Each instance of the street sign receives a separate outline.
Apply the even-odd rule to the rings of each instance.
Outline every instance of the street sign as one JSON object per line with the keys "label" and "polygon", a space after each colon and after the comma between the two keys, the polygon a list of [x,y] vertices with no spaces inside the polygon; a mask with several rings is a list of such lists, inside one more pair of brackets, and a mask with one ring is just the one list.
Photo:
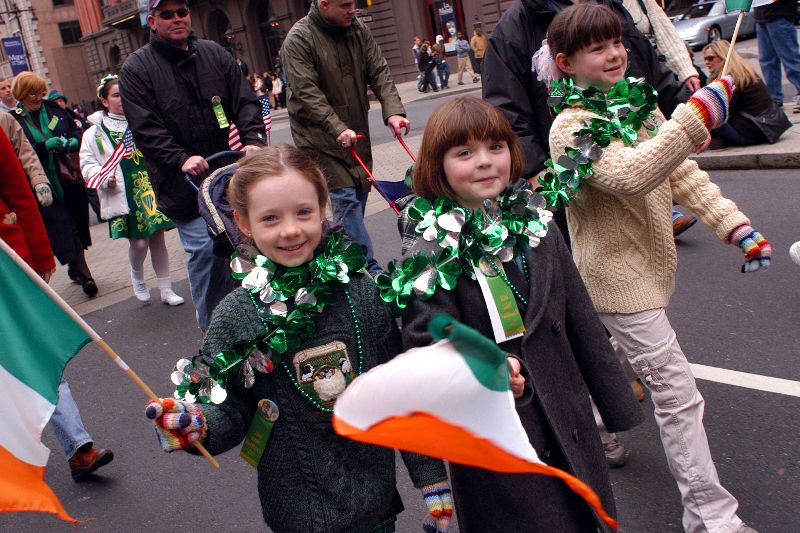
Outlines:
{"label": "street sign", "polygon": [[19,74],[21,72],[29,70],[27,59],[21,38],[18,35],[13,37],[6,37],[2,38],[2,44],[9,61],[9,62],[13,75]]}

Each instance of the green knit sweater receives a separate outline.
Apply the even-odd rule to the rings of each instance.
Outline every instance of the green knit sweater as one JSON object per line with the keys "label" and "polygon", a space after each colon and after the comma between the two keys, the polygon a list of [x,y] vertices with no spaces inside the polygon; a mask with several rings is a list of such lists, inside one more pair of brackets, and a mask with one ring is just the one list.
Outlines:
{"label": "green knit sweater", "polygon": [[[394,450],[362,444],[339,437],[332,428],[331,415],[312,406],[295,387],[281,363],[271,374],[257,373],[253,388],[245,389],[234,375],[228,382],[228,397],[221,405],[201,405],[207,419],[208,431],[204,443],[212,454],[222,453],[238,445],[245,437],[259,400],[266,398],[276,402],[280,412],[258,467],[258,489],[265,523],[276,532],[351,532],[370,531],[377,523],[397,512]],[[380,299],[373,281],[366,274],[353,274],[347,287],[355,307],[362,334],[364,358],[364,371],[390,359],[400,351],[401,343],[398,328],[387,307]],[[263,333],[263,327],[245,290],[239,287],[222,301],[216,309],[202,348],[204,354],[215,354],[238,341],[253,339]],[[353,370],[357,372],[359,359],[355,329],[349,306],[342,291],[337,302],[326,307],[315,321],[316,331],[301,341],[300,351],[338,341],[344,343]],[[401,453],[416,488],[446,480],[446,471],[441,461],[410,453]],[[295,353],[287,352],[284,357],[292,370]]]}

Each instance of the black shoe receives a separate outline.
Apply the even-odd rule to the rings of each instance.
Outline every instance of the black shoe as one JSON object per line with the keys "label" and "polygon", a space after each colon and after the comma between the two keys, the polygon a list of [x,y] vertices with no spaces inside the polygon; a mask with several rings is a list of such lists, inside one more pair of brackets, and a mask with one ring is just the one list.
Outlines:
{"label": "black shoe", "polygon": [[94,297],[97,293],[98,289],[93,279],[89,278],[82,282],[82,288],[85,294],[90,297]]}

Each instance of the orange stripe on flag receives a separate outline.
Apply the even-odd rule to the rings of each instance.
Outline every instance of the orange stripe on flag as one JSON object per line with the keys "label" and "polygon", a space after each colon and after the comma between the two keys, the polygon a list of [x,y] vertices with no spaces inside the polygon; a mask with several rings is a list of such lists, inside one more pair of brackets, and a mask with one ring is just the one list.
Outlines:
{"label": "orange stripe on flag", "polygon": [[2,446],[0,446],[0,512],[11,512],[30,511],[51,513],[66,521],[76,524],[76,520],[69,516],[52,490],[44,481],[45,467],[34,466],[19,459]]}
{"label": "orange stripe on flag", "polygon": [[[618,529],[617,521],[606,513],[598,496],[591,488],[578,478],[562,470],[543,464],[529,462],[509,454],[496,446],[486,439],[478,437],[465,429],[449,423],[426,413],[415,412],[408,416],[388,418],[374,425],[365,431],[352,426],[337,416],[333,415],[333,427],[338,434],[356,441],[409,451],[444,459],[450,462],[508,473],[528,473],[552,476],[562,479],[572,490],[582,497],[606,524]],[[429,438],[420,438],[423,434]]]}

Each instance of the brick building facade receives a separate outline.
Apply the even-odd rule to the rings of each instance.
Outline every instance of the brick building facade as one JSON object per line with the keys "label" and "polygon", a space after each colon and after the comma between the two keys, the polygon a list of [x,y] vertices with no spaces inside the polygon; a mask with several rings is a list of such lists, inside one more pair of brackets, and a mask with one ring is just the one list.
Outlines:
{"label": "brick building facade", "polygon": [[[361,15],[381,47],[396,81],[404,81],[415,78],[417,73],[411,50],[412,40],[415,35],[432,41],[437,34],[447,35],[448,29],[452,27],[470,36],[476,23],[489,33],[503,12],[514,0],[374,0],[370,7],[365,0]],[[251,72],[271,70],[283,40],[293,24],[307,13],[310,0],[191,0],[193,30],[200,37],[216,41],[230,50],[247,64]],[[146,0],[75,0],[76,8],[80,13],[89,73],[92,78],[98,78],[108,72],[118,72],[127,55],[147,42],[148,30],[143,28]]]}

